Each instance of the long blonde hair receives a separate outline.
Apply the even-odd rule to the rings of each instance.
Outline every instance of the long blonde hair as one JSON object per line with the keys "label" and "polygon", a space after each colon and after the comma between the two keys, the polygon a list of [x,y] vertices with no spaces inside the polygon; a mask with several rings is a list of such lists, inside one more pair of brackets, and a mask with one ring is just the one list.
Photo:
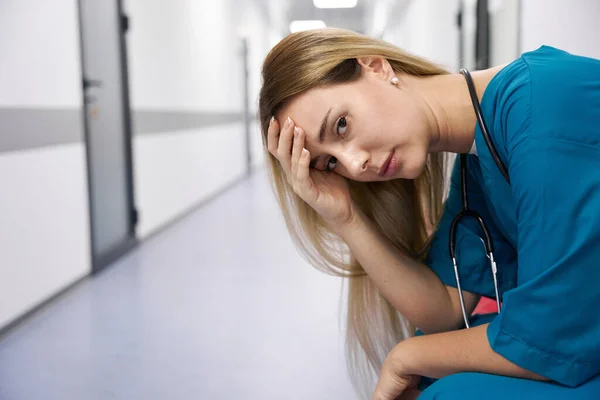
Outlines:
{"label": "long blonde hair", "polygon": [[[339,237],[329,230],[319,215],[298,196],[289,185],[279,161],[267,151],[267,133],[270,118],[297,95],[319,86],[352,82],[360,78],[361,68],[356,59],[363,56],[379,56],[387,59],[396,73],[424,76],[446,74],[446,70],[422,58],[403,51],[392,44],[347,30],[328,28],[295,33],[286,37],[271,50],[264,62],[262,72],[263,83],[259,100],[259,116],[267,166],[276,196],[292,238],[301,252],[313,266],[326,273],[347,278],[347,316],[346,351],[349,370],[354,386],[359,393],[368,393],[389,351],[400,341],[414,334],[414,329],[408,322],[382,295]],[[397,249],[423,261],[429,248],[430,231],[437,224],[443,208],[445,173],[445,153],[428,154],[424,172],[415,180],[398,179],[384,182],[365,183],[349,181],[352,199],[362,211]]]}

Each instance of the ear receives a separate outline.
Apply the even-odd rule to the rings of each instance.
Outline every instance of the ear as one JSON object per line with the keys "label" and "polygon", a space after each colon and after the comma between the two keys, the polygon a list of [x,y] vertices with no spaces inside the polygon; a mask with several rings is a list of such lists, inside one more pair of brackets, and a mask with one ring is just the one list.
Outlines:
{"label": "ear", "polygon": [[374,56],[365,56],[357,58],[357,61],[362,69],[363,75],[371,74],[379,79],[388,80],[395,75],[393,69],[387,59],[382,57]]}

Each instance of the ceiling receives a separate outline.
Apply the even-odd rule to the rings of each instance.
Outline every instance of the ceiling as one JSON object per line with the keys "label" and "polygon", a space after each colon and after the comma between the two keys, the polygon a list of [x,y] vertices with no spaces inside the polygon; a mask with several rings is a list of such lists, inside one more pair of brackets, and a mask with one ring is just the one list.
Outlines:
{"label": "ceiling", "polygon": [[364,33],[365,26],[364,21],[366,10],[369,6],[364,3],[371,3],[375,1],[366,0],[358,1],[356,7],[343,9],[319,9],[315,7],[312,0],[295,0],[289,1],[285,16],[287,21],[300,20],[323,20],[327,26],[350,29]]}
{"label": "ceiling", "polygon": [[346,9],[319,9],[315,7],[312,0],[255,0],[269,15],[273,27],[283,35],[289,34],[289,24],[294,20],[323,20],[328,27],[335,27],[344,28],[375,36],[380,36],[389,21],[394,19],[398,20],[399,14],[404,11],[410,0],[357,0],[357,7]]}

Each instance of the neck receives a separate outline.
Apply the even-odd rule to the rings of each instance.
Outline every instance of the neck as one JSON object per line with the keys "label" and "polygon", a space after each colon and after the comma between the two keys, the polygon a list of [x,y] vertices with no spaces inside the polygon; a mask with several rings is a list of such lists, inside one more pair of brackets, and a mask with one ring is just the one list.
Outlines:
{"label": "neck", "polygon": [[[422,103],[430,126],[430,136],[429,153],[438,152],[468,153],[473,144],[476,122],[476,118],[465,77],[461,74],[449,74],[427,77],[414,77],[410,78],[413,87],[423,101]],[[487,85],[495,73],[497,68],[487,70],[472,72],[473,79],[478,97],[480,102]]]}

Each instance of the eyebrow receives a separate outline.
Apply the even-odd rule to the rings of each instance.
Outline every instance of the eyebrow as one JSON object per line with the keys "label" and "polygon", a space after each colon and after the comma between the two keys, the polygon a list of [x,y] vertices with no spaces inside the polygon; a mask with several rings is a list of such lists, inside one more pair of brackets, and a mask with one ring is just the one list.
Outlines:
{"label": "eyebrow", "polygon": [[[321,145],[324,141],[326,132],[327,122],[329,116],[332,110],[332,108],[330,108],[326,114],[322,122],[319,133],[319,137],[318,140]],[[311,160],[309,167],[314,168],[319,158],[320,157],[316,157]]]}

